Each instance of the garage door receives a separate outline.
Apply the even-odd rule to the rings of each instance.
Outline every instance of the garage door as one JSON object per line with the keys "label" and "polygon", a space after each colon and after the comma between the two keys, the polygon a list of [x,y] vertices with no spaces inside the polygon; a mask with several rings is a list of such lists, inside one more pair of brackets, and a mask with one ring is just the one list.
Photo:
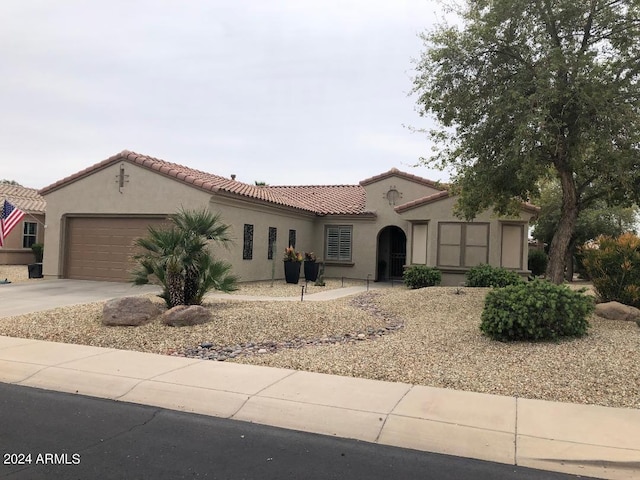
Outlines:
{"label": "garage door", "polygon": [[158,226],[167,220],[156,217],[73,217],[66,220],[66,248],[64,277],[72,279],[102,280],[111,281],[129,281],[131,276],[129,272],[134,265],[131,256],[134,252],[133,242],[139,237],[146,236],[148,225]]}

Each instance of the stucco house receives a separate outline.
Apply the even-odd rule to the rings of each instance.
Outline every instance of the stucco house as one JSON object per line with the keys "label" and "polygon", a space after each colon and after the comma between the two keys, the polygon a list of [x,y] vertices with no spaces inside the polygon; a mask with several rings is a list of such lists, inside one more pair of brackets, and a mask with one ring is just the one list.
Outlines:
{"label": "stucco house", "polygon": [[30,247],[35,243],[44,243],[44,233],[46,202],[36,189],[28,188],[17,185],[6,184],[2,183],[0,187],[0,209],[6,200],[25,213],[23,218],[5,238],[4,244],[0,249],[0,265],[26,265],[34,262],[34,255]]}
{"label": "stucco house", "polygon": [[291,244],[299,251],[315,252],[319,260],[325,263],[326,276],[378,280],[401,277],[404,266],[414,264],[436,266],[443,271],[443,284],[458,284],[469,267],[482,263],[506,267],[526,274],[528,223],[537,213],[536,207],[524,203],[518,218],[497,218],[487,211],[471,222],[462,222],[451,213],[456,200],[439,183],[393,169],[362,181],[357,185],[259,186],[204,172],[126,150],[39,191],[47,201],[46,251],[44,261],[44,277],[127,281],[131,264],[132,240],[146,234],[147,226],[159,224],[181,207],[192,209],[206,207],[221,214],[223,222],[229,225],[235,243],[228,249],[216,247],[215,256],[230,262],[242,281],[270,280],[274,261],[276,278],[283,278],[282,251]]}

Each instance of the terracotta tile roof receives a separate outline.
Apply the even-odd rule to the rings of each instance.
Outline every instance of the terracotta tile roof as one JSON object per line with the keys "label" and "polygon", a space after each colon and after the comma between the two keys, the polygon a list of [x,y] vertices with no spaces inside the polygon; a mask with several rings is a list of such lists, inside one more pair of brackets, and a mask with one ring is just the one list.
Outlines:
{"label": "terracotta tile roof", "polygon": [[0,184],[0,203],[5,199],[21,210],[30,213],[45,213],[46,207],[46,202],[36,189],[13,185],[5,184]]}
{"label": "terracotta tile roof", "polygon": [[324,186],[276,186],[262,187],[270,190],[299,208],[312,211],[319,215],[340,214],[365,214],[366,194],[364,188],[359,185],[328,185]]}
{"label": "terracotta tile roof", "polygon": [[388,171],[361,181],[359,184],[362,186],[366,186],[373,183],[395,176],[399,177],[439,190],[446,190],[446,184],[432,181],[422,177],[401,171],[396,168],[393,168]]}
{"label": "terracotta tile roof", "polygon": [[200,189],[219,194],[238,195],[273,204],[285,206],[321,215],[332,214],[371,214],[365,211],[365,193],[363,187],[356,185],[322,186],[256,186],[148,156],[125,150],[120,153],[61,180],[40,190],[41,195],[45,195],[97,171],[122,161],[128,161],[141,167],[149,169]]}

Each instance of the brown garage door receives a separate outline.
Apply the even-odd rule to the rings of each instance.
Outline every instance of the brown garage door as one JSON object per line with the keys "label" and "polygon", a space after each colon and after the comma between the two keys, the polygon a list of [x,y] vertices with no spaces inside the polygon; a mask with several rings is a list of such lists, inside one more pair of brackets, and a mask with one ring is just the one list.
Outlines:
{"label": "brown garage door", "polygon": [[134,264],[130,258],[134,251],[133,243],[135,239],[146,235],[148,225],[159,225],[167,220],[155,217],[71,217],[66,220],[66,249],[64,277],[72,279],[102,280],[111,281],[130,281],[130,271]]}

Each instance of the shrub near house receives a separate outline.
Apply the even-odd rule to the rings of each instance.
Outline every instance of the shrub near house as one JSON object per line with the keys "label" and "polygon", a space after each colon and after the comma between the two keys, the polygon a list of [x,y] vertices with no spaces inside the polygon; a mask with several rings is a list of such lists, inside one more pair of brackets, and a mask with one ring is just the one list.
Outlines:
{"label": "shrub near house", "polygon": [[502,341],[525,340],[553,340],[563,337],[579,337],[587,333],[588,317],[594,310],[594,302],[592,297],[584,295],[581,291],[573,291],[565,285],[556,285],[547,281],[537,279],[527,283],[522,282],[518,284],[492,290],[487,295],[481,318],[481,331],[493,339]]}

